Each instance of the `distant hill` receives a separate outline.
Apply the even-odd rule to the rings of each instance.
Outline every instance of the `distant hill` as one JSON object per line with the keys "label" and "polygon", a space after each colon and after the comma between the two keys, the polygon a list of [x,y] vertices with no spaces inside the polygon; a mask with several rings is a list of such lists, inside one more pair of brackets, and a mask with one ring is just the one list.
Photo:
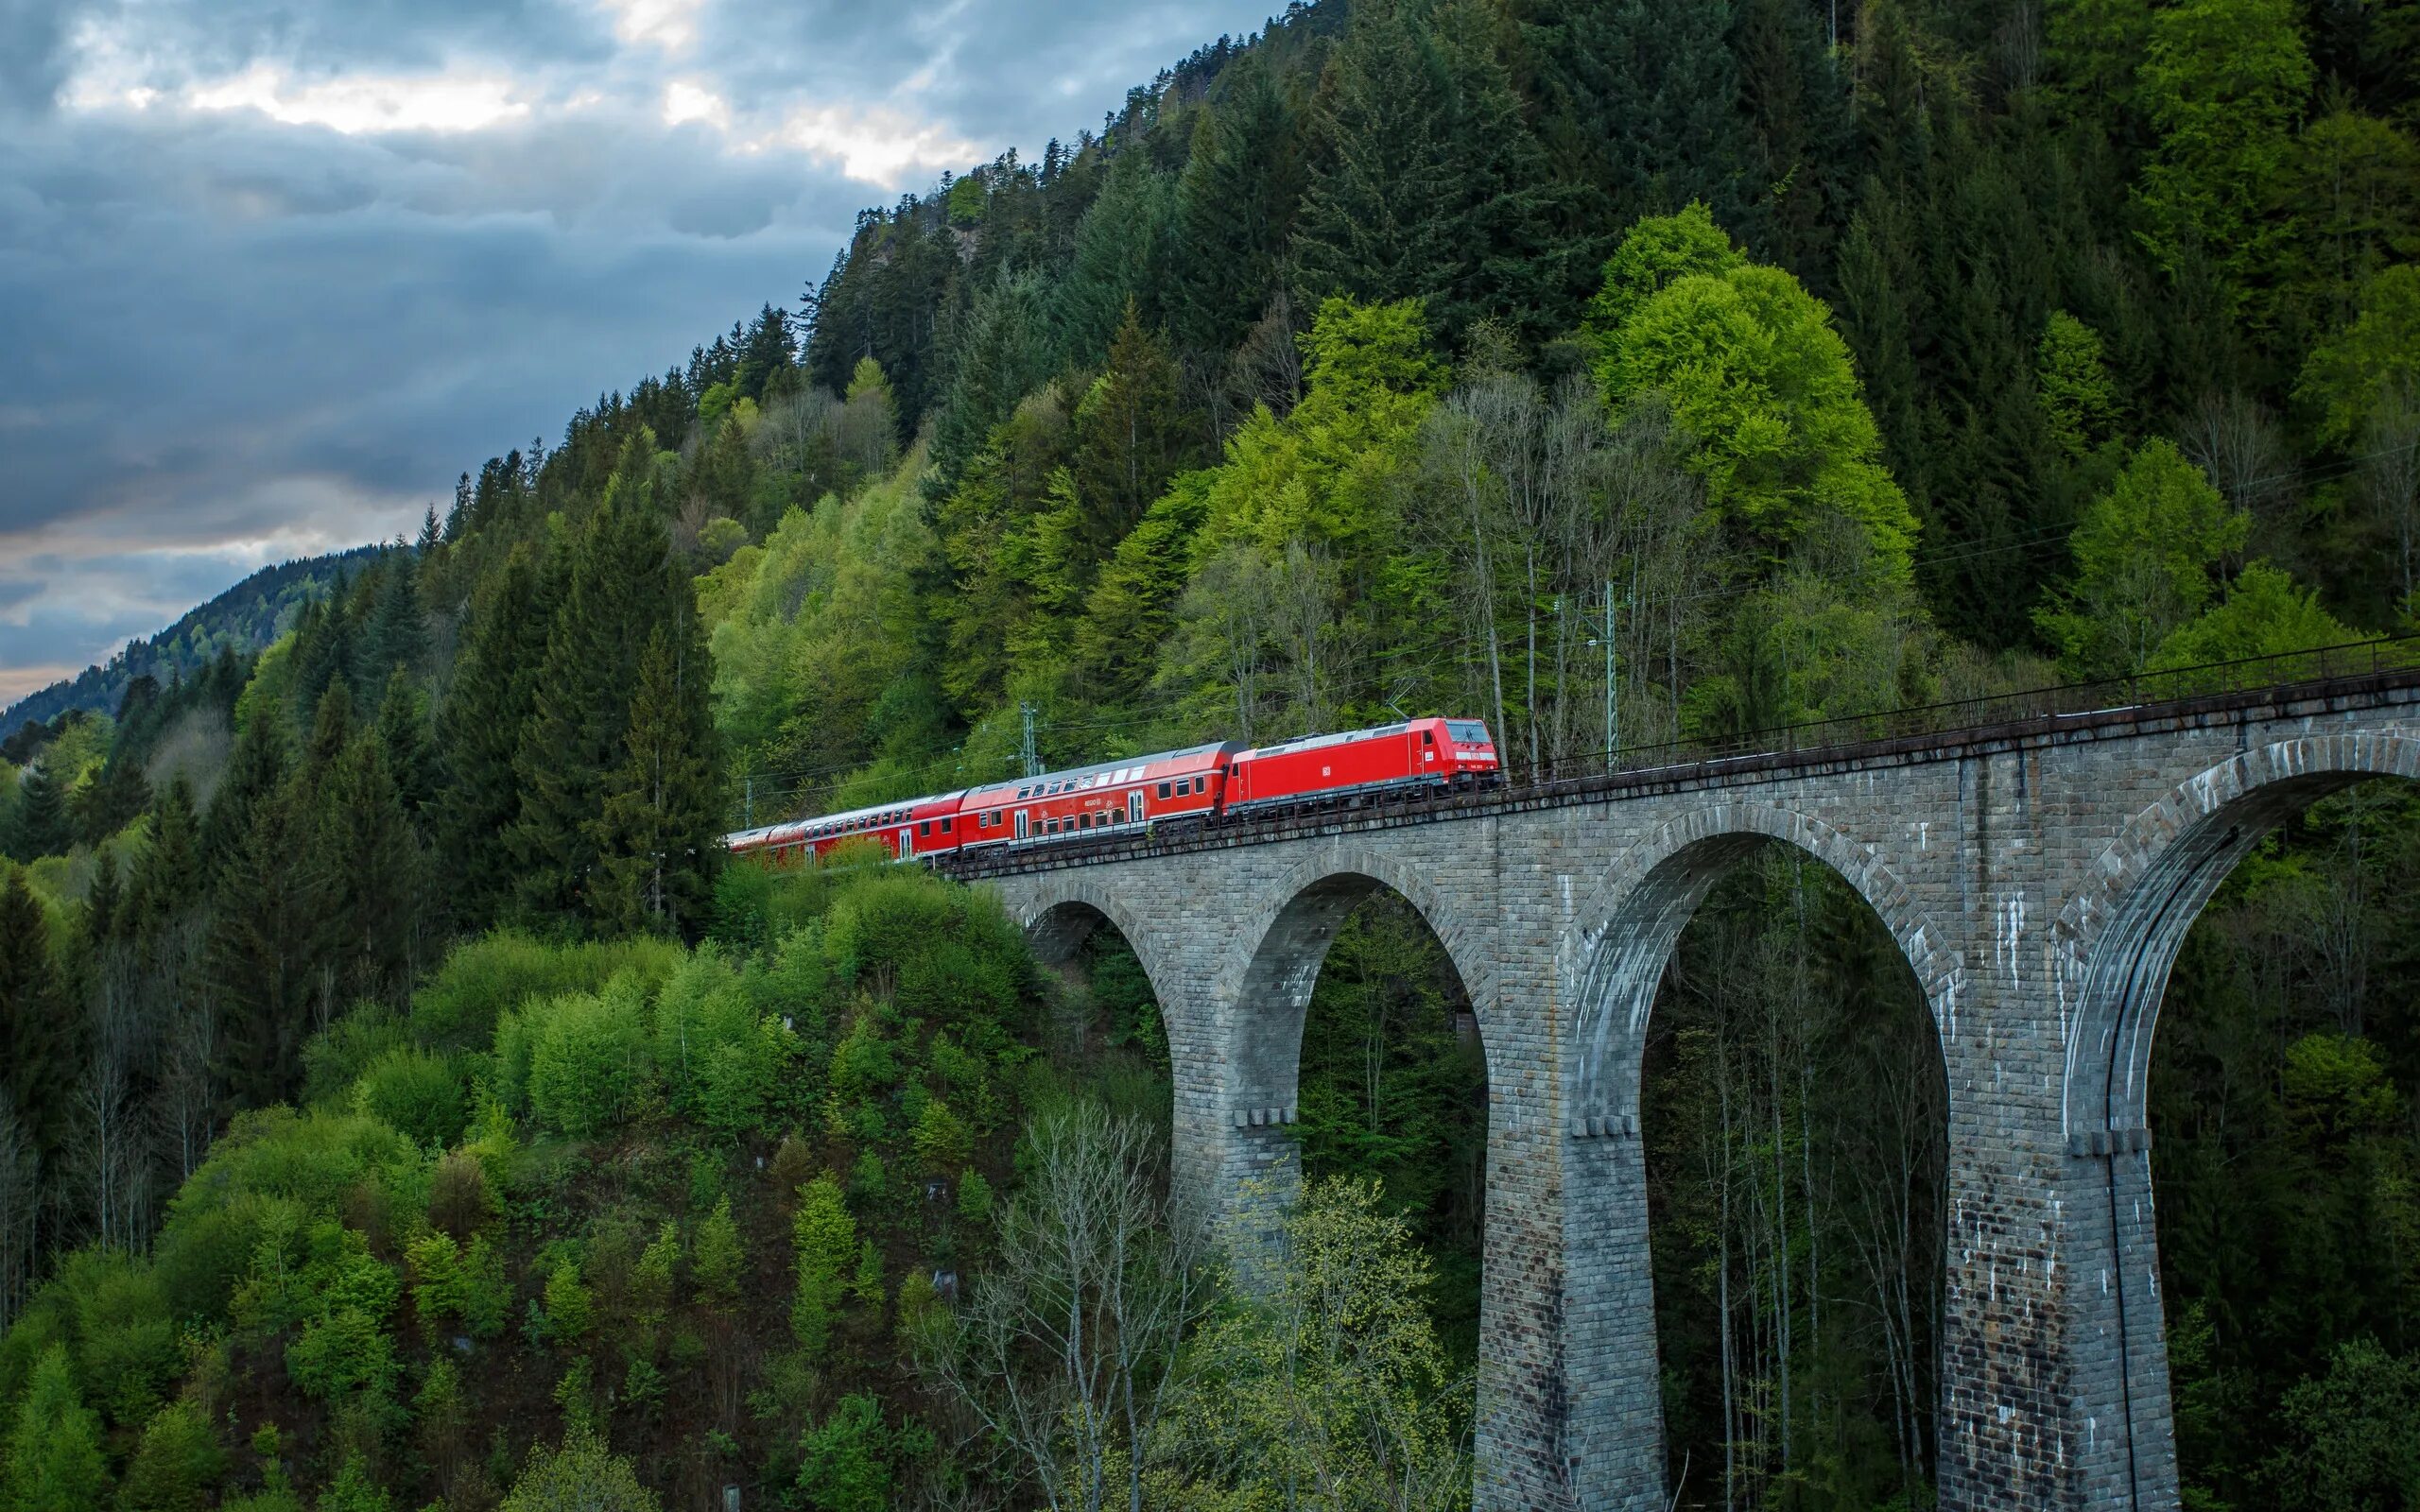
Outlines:
{"label": "distant hill", "polygon": [[176,673],[188,675],[230,645],[239,652],[256,651],[271,643],[290,626],[294,613],[306,597],[325,593],[339,575],[356,574],[391,546],[371,545],[267,567],[194,610],[152,638],[132,641],[109,662],[26,696],[0,714],[0,730],[13,730],[26,721],[46,721],[72,708],[114,713],[129,681],[147,672],[165,686]]}

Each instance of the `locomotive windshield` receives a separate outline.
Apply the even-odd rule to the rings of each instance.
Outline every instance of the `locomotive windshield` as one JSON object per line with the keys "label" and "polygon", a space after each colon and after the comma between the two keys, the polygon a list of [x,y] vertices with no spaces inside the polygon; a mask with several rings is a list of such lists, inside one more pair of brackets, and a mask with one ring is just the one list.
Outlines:
{"label": "locomotive windshield", "polygon": [[1484,723],[1477,721],[1448,721],[1448,730],[1450,737],[1457,742],[1482,745],[1490,743]]}

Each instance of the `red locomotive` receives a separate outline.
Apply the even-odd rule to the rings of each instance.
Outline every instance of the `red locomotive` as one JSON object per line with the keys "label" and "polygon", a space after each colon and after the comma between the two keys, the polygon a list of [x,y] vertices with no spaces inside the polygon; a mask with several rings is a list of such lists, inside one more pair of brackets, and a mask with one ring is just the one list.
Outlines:
{"label": "red locomotive", "polygon": [[1200,746],[741,832],[724,837],[730,851],[783,867],[820,858],[846,839],[870,836],[899,860],[979,846],[1045,843],[1104,832],[1215,822],[1226,816],[1357,803],[1374,797],[1429,794],[1492,785],[1500,780],[1500,765],[1483,722],[1432,717],[1244,750],[1232,742]]}

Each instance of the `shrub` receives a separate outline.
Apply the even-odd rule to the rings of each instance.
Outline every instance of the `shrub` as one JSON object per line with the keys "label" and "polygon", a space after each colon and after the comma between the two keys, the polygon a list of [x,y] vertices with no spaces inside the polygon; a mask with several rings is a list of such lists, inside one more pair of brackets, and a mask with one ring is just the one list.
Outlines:
{"label": "shrub", "polygon": [[957,1202],[957,1211],[961,1218],[976,1224],[987,1224],[992,1217],[994,1198],[992,1186],[979,1171],[970,1168],[961,1177]]}
{"label": "shrub", "polygon": [[366,1002],[358,1005],[308,1040],[302,1050],[304,1072],[302,1101],[309,1106],[340,1108],[351,1105],[355,1082],[382,1057],[410,1045],[409,1028],[399,1015],[383,1005]]}
{"label": "shrub", "polygon": [[65,1349],[54,1344],[40,1356],[9,1435],[5,1481],[6,1503],[13,1512],[85,1512],[103,1503],[106,1476],[97,1417],[81,1404]]}
{"label": "shrub", "polygon": [[485,1169],[477,1158],[466,1150],[446,1152],[439,1160],[432,1177],[426,1218],[432,1226],[458,1239],[468,1236],[495,1212]]}
{"label": "shrub", "polygon": [[732,1138],[759,1129],[795,1041],[776,1023],[761,1020],[752,994],[712,946],[703,947],[666,981],[654,1008],[654,1059],[666,1078],[673,1106],[717,1132]]}
{"label": "shrub", "polygon": [[801,1463],[796,1484],[807,1505],[821,1512],[882,1512],[889,1504],[893,1481],[888,1461],[890,1445],[876,1400],[871,1395],[856,1394],[843,1398],[822,1423],[804,1431],[800,1444]]}
{"label": "shrub", "polygon": [[371,1478],[360,1453],[347,1455],[336,1479],[321,1494],[317,1504],[317,1512],[389,1512],[391,1503],[387,1492]]}
{"label": "shrub", "polygon": [[554,998],[537,1010],[529,1049],[528,1093],[531,1108],[544,1123],[574,1137],[586,1138],[608,1128],[629,1115],[644,1085],[648,1069],[643,1025],[642,989],[633,975],[617,976],[600,995]]}
{"label": "shrub", "polygon": [[800,1188],[800,1206],[793,1224],[797,1263],[797,1288],[792,1311],[793,1332],[801,1347],[811,1355],[820,1354],[827,1341],[831,1315],[842,1298],[847,1270],[856,1258],[856,1227],[837,1180],[827,1174]]}
{"label": "shrub", "polygon": [[811,1147],[794,1132],[785,1136],[776,1149],[767,1171],[776,1191],[786,1196],[793,1195],[816,1172],[816,1160]]}
{"label": "shrub", "polygon": [[365,1069],[354,1091],[354,1110],[384,1121],[422,1146],[451,1144],[462,1133],[468,1112],[463,1083],[449,1062],[417,1049],[401,1047],[387,1051]]}
{"label": "shrub", "polygon": [[548,1278],[543,1294],[548,1338],[559,1344],[574,1348],[586,1337],[594,1323],[594,1301],[577,1264],[567,1260],[559,1263]]}
{"label": "shrub", "polygon": [[202,1413],[189,1402],[176,1401],[162,1407],[147,1425],[119,1491],[119,1505],[123,1512],[198,1512],[211,1503],[227,1466],[227,1457]]}
{"label": "shrub", "polygon": [[637,935],[602,942],[555,945],[508,929],[458,945],[413,997],[410,1022],[415,1037],[424,1044],[441,1050],[483,1050],[494,1038],[503,1016],[532,999],[596,991],[619,973],[629,973],[644,993],[664,978],[683,957],[681,948],[673,942]]}
{"label": "shrub", "polygon": [[730,1201],[725,1196],[700,1224],[693,1248],[693,1272],[699,1302],[722,1310],[736,1304],[745,1263],[741,1237],[732,1215]]}
{"label": "shrub", "polygon": [[678,1227],[668,1221],[661,1226],[656,1239],[648,1246],[632,1271],[629,1297],[634,1320],[642,1330],[661,1327],[667,1316],[673,1293],[680,1248]]}
{"label": "shrub", "polygon": [[68,1258],[59,1281],[74,1307],[77,1338],[76,1360],[84,1389],[112,1423],[130,1428],[151,1418],[183,1362],[163,1289],[155,1273],[120,1253],[86,1249]]}
{"label": "shrub", "polygon": [[527,1462],[498,1512],[558,1512],[576,1507],[584,1512],[661,1512],[661,1502],[639,1483],[629,1460],[613,1454],[593,1432],[575,1429],[567,1433],[561,1451],[533,1446]]}
{"label": "shrub", "polygon": [[972,1151],[972,1133],[942,1101],[936,1099],[927,1103],[914,1128],[913,1144],[920,1162],[929,1175],[944,1176],[964,1164]]}
{"label": "shrub", "polygon": [[301,1334],[285,1350],[286,1371],[298,1388],[316,1400],[334,1400],[356,1395],[386,1396],[401,1371],[389,1338],[378,1320],[357,1307],[340,1306],[305,1324]]}

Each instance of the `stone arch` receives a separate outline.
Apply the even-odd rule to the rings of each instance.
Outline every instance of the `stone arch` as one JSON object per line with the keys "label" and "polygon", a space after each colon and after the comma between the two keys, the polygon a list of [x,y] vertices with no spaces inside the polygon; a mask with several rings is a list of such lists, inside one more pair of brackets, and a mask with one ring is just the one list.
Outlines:
{"label": "stone arch", "polygon": [[[1249,1190],[1258,1194],[1249,1205],[1265,1229],[1291,1199],[1300,1177],[1284,1126],[1297,1121],[1300,1055],[1306,1011],[1327,953],[1353,909],[1380,887],[1392,888],[1412,905],[1443,945],[1479,1018],[1482,1048],[1487,1042],[1486,1007],[1494,982],[1492,940],[1481,923],[1452,903],[1424,870],[1396,851],[1332,839],[1314,844],[1265,887],[1254,887],[1254,906],[1241,920],[1208,997],[1230,1007],[1210,1053],[1220,1070],[1217,1091],[1223,1105],[1212,1111],[1219,1147],[1192,1154],[1204,1191],[1231,1195]],[[1399,848],[1417,856],[1418,846]]]}
{"label": "stone arch", "polygon": [[1343,921],[1359,902],[1382,885],[1410,902],[1445,950],[1480,1021],[1484,1042],[1495,975],[1492,933],[1447,899],[1432,880],[1432,872],[1390,850],[1331,841],[1315,846],[1262,893],[1263,904],[1246,919],[1237,937],[1246,948],[1228,962],[1218,985],[1219,999],[1246,1004],[1292,1003],[1295,1013],[1305,1007],[1324,957]]}
{"label": "stone arch", "polygon": [[1103,921],[1115,928],[1135,954],[1153,989],[1165,1005],[1171,1001],[1170,989],[1178,984],[1168,951],[1155,930],[1125,902],[1116,891],[1068,872],[1047,873],[1034,891],[1021,893],[1010,911],[1023,929],[1037,959],[1049,966],[1067,961]]}
{"label": "stone arch", "polygon": [[1638,1096],[1648,1019],[1677,939],[1717,882],[1770,841],[1791,847],[1839,874],[1881,919],[1917,979],[1939,1038],[1954,1035],[1962,962],[1903,881],[1869,848],[1811,815],[1766,803],[1733,801],[1689,811],[1627,849],[1572,911],[1554,966],[1556,980],[1570,987],[1555,1011],[1562,1042],[1561,1217],[1564,1269],[1560,1312],[1564,1450],[1577,1506],[1649,1510],[1666,1506],[1663,1405]]}
{"label": "stone arch", "polygon": [[1901,879],[1868,847],[1808,814],[1766,803],[1722,803],[1692,811],[1666,824],[1617,857],[1610,872],[1582,898],[1563,944],[1557,977],[1573,985],[1565,1018],[1571,1031],[1563,1079],[1566,1123],[1574,1136],[1591,1137],[1586,1121],[1635,1117],[1635,1108],[1623,1106],[1626,1077],[1607,1074],[1626,1062],[1634,1072],[1654,996],[1677,937],[1715,884],[1769,840],[1804,852],[1840,875],[1882,920],[1917,979],[1941,1037],[1954,1038],[1962,963]]}
{"label": "stone arch", "polygon": [[2398,734],[2309,735],[2246,750],[2188,779],[2134,816],[2084,873],[2088,882],[2068,899],[2054,926],[2052,965],[2065,1050],[2061,1132],[2072,1145],[2110,1140],[2122,1144],[2141,1126],[2152,1044],[2169,971],[2195,919],[2239,861],[2268,832],[2314,801],[2370,777],[2420,778],[2420,740]]}

